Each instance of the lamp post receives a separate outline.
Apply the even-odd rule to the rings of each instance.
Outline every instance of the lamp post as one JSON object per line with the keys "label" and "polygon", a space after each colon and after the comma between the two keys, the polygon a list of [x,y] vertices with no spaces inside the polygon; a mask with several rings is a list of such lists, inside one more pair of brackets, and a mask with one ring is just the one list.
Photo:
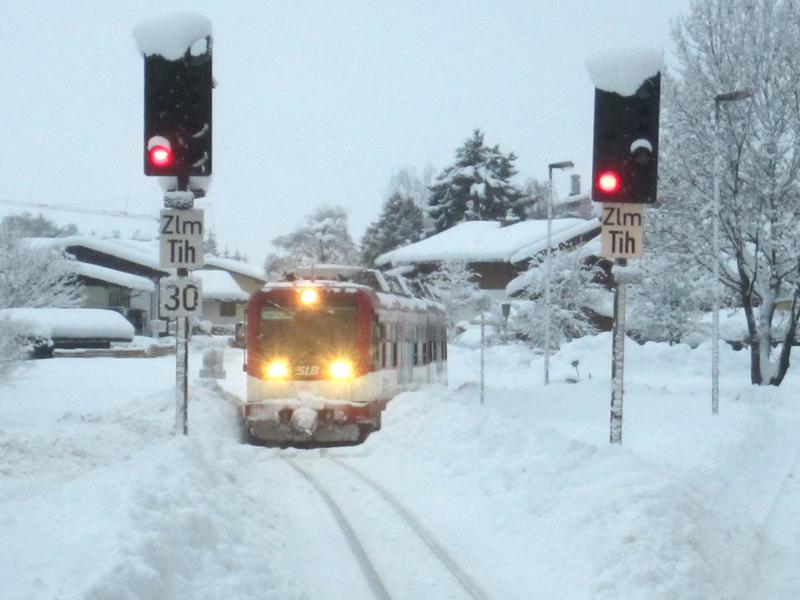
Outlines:
{"label": "lamp post", "polygon": [[563,161],[548,164],[548,185],[547,214],[546,250],[545,265],[545,314],[544,333],[545,337],[544,346],[544,384],[549,385],[550,330],[551,311],[550,308],[550,280],[551,276],[550,271],[552,236],[553,181],[552,174],[554,169],[564,170],[574,167],[573,161]]}
{"label": "lamp post", "polygon": [[713,298],[712,321],[712,414],[717,415],[719,411],[719,323],[720,301],[720,247],[719,232],[720,210],[719,170],[720,154],[719,130],[720,110],[720,104],[724,102],[734,102],[750,98],[755,94],[755,89],[744,89],[716,95],[714,99],[715,105],[714,140],[713,187],[713,223],[712,228],[713,250]]}

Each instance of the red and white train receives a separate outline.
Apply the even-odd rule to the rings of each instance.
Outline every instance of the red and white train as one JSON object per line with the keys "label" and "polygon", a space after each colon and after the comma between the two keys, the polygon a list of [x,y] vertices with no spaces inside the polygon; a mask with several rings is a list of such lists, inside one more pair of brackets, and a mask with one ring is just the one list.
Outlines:
{"label": "red and white train", "polygon": [[354,267],[318,266],[289,277],[287,281],[268,283],[250,298],[247,309],[246,351],[247,397],[242,407],[242,420],[250,437],[269,446],[359,444],[381,427],[381,414],[388,401],[400,392],[416,388],[425,383],[446,382],[447,338],[446,313],[422,285],[376,271]]}

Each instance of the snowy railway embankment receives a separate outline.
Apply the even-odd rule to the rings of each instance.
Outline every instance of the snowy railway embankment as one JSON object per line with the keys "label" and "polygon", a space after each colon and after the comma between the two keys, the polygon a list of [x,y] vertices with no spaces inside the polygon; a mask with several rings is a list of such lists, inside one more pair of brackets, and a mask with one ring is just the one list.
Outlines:
{"label": "snowy railway embankment", "polygon": [[[573,342],[552,358],[550,387],[541,386],[542,360],[521,346],[494,346],[487,355],[486,404],[478,404],[478,350],[451,347],[449,389],[430,388],[397,397],[386,410],[383,429],[361,446],[320,451],[278,450],[240,445],[233,405],[195,379],[202,359],[194,352],[188,438],[173,438],[174,359],[56,359],[33,362],[0,390],[0,573],[4,597],[25,599],[370,598],[374,596],[352,549],[322,497],[285,459],[307,470],[334,499],[362,543],[392,598],[415,597],[469,597],[383,497],[347,470],[364,474],[402,507],[486,597],[509,599],[599,599],[792,598],[798,589],[793,567],[800,559],[797,517],[800,495],[795,457],[800,418],[793,372],[781,388],[754,388],[745,381],[749,356],[725,349],[722,354],[721,415],[710,416],[709,346],[628,345],[623,446],[608,445],[610,339],[603,335]],[[224,388],[237,392],[240,354],[228,350]],[[580,381],[565,383],[579,360]],[[427,555],[423,565],[404,556]]]}

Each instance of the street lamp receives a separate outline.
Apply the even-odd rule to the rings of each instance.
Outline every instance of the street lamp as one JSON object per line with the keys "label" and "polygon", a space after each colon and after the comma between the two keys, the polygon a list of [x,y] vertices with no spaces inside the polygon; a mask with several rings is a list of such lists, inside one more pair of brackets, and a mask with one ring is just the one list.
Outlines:
{"label": "street lamp", "polygon": [[713,244],[713,300],[712,323],[712,414],[717,415],[719,411],[719,323],[720,301],[720,250],[719,231],[720,209],[719,171],[720,153],[719,132],[720,104],[724,102],[734,102],[750,98],[756,93],[754,89],[750,88],[716,95],[714,99],[715,105],[714,138],[713,189],[713,224],[712,228]]}
{"label": "street lamp", "polygon": [[552,217],[553,195],[553,186],[552,173],[555,168],[561,170],[575,167],[572,161],[563,161],[548,164],[548,186],[547,213],[546,251],[545,264],[545,318],[544,367],[544,384],[549,385],[550,327],[551,314],[550,305],[550,271],[552,236]]}

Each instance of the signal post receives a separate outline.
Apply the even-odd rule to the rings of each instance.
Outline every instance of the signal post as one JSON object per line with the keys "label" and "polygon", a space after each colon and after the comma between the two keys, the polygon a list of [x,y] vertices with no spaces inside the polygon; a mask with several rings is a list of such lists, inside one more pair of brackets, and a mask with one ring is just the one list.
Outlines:
{"label": "signal post", "polygon": [[614,279],[614,295],[611,374],[612,380],[609,439],[611,443],[621,443],[622,438],[624,350],[626,305],[626,279],[621,273],[629,260],[643,256],[644,236],[644,205],[657,200],[658,142],[660,92],[660,69],[653,75],[643,80],[633,95],[622,95],[616,91],[604,89],[596,82],[595,99],[593,157],[592,200],[602,203],[601,232],[601,255],[615,262]]}
{"label": "signal post", "polygon": [[[161,280],[159,290],[159,316],[176,319],[176,433],[188,434],[188,342],[191,318],[201,314],[202,292],[200,280],[189,276],[189,270],[204,266],[203,242],[205,233],[203,211],[194,208],[195,198],[204,196],[212,170],[212,43],[210,22],[200,15],[184,14],[144,22],[135,29],[137,42],[144,57],[144,175],[158,176],[164,192],[164,206],[159,220],[160,267],[175,271],[175,275]],[[183,54],[175,55],[175,43],[170,43],[159,49],[152,41],[165,39],[175,42],[178,38],[186,46]],[[182,20],[191,20],[197,39],[185,39],[186,25]]]}

